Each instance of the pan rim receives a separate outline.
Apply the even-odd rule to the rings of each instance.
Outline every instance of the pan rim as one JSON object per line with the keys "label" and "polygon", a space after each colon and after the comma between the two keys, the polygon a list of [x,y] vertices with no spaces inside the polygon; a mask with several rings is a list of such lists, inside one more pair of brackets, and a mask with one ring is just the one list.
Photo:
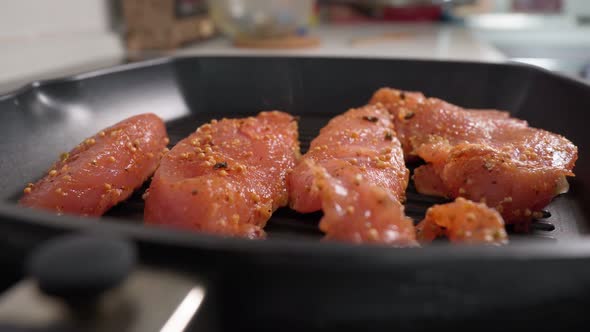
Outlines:
{"label": "pan rim", "polygon": [[[108,217],[96,218],[86,218],[71,216],[57,216],[48,212],[30,210],[7,202],[0,202],[0,217],[2,221],[2,227],[19,227],[24,225],[62,232],[112,232],[140,242],[174,246],[180,246],[226,253],[238,251],[245,254],[261,254],[271,251],[275,253],[297,254],[303,257],[364,257],[365,263],[384,262],[391,264],[410,262],[414,263],[423,262],[428,264],[437,259],[462,261],[469,260],[516,260],[531,259],[535,260],[558,259],[590,259],[590,236],[584,235],[577,238],[550,244],[527,239],[516,240],[509,246],[500,248],[494,247],[475,246],[469,247],[444,244],[437,244],[417,249],[412,248],[397,250],[380,246],[358,246],[342,243],[294,240],[286,239],[270,239],[263,241],[255,241],[232,238],[223,238],[206,234],[190,233],[156,227],[116,222],[117,219]],[[0,101],[18,97],[30,91],[41,87],[78,81],[89,78],[158,65],[173,65],[177,62],[187,59],[255,59],[314,60],[318,56],[236,55],[213,55],[191,56],[184,55],[153,59],[111,67],[59,78],[35,81],[9,92],[0,95]],[[481,65],[503,68],[517,68],[544,73],[577,85],[581,85],[590,90],[589,83],[528,64],[518,63],[496,63],[456,60],[435,60],[400,58],[383,58],[333,57],[327,56],[320,59],[334,61],[387,61]]]}
{"label": "pan rim", "polygon": [[173,65],[180,61],[188,59],[258,59],[262,58],[271,60],[280,59],[289,61],[298,60],[308,60],[319,59],[331,61],[381,61],[412,62],[448,64],[457,64],[487,66],[510,68],[518,68],[547,74],[590,89],[590,83],[579,78],[568,76],[564,74],[550,71],[547,69],[526,63],[512,61],[500,62],[491,62],[467,60],[425,59],[418,59],[406,57],[388,57],[335,56],[296,55],[298,56],[273,54],[265,55],[248,55],[208,54],[206,55],[180,55],[164,56],[135,62],[125,63],[118,65],[50,79],[36,80],[13,89],[0,93],[0,101],[17,97],[26,93],[31,90],[42,87],[78,81],[89,78],[97,77],[130,70],[165,64]]}
{"label": "pan rim", "polygon": [[104,234],[123,237],[137,243],[162,245],[168,247],[178,247],[196,250],[202,250],[220,254],[264,255],[271,252],[275,255],[288,255],[292,258],[298,257],[304,259],[299,263],[314,264],[308,258],[318,258],[325,264],[325,258],[344,258],[350,259],[359,258],[365,264],[383,263],[387,265],[408,263],[417,264],[423,263],[430,264],[434,261],[500,261],[590,259],[590,236],[582,236],[578,238],[550,243],[528,239],[511,240],[511,245],[502,247],[456,245],[444,243],[436,243],[418,248],[394,248],[377,245],[357,245],[346,243],[307,240],[281,239],[251,240],[239,238],[225,238],[219,236],[133,223],[122,223],[119,218],[105,217],[96,218],[67,215],[58,216],[49,212],[34,210],[2,202],[0,208],[1,227],[30,227],[57,233],[77,233]]}

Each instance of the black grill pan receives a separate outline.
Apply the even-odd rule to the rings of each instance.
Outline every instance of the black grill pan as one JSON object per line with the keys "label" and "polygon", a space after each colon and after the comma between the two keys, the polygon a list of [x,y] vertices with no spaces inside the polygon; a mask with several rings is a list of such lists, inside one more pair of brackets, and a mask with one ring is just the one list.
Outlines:
{"label": "black grill pan", "polygon": [[[590,162],[586,148],[590,146],[590,132],[585,121],[590,111],[590,86],[534,67],[519,65],[432,61],[323,58],[253,57],[193,57],[158,60],[128,65],[69,78],[34,83],[15,92],[0,96],[0,237],[5,259],[19,260],[42,240],[71,231],[111,233],[128,237],[138,244],[143,262],[188,271],[208,281],[209,296],[215,296],[217,324],[224,329],[243,330],[384,329],[454,328],[468,325],[493,330],[500,327],[489,322],[509,322],[514,326],[545,328],[576,326],[584,321],[584,308],[590,304]],[[302,215],[285,208],[276,212],[267,226],[269,239],[262,241],[227,239],[143,226],[141,191],[109,212],[102,220],[64,217],[22,209],[14,204],[26,183],[41,177],[61,151],[67,151],[87,136],[126,117],[143,112],[155,112],[166,120],[172,145],[211,118],[250,116],[262,110],[278,109],[300,116],[300,135],[303,150],[329,119],[351,107],[363,105],[377,88],[384,86],[420,91],[468,108],[494,108],[506,110],[534,125],[566,136],[579,147],[580,154],[570,192],[557,198],[547,209],[552,216],[536,222],[532,234],[511,235],[512,245],[501,248],[451,246],[443,242],[422,249],[395,249],[321,242],[317,224],[321,214]],[[428,207],[443,200],[417,194],[410,185],[406,212],[418,220]],[[547,322],[547,315],[568,319]]]}

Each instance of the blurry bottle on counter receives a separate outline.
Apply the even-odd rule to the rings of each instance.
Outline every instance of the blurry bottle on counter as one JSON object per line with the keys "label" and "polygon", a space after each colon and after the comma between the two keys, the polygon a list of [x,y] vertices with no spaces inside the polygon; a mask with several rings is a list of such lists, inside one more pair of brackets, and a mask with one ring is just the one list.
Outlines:
{"label": "blurry bottle on counter", "polygon": [[126,47],[131,54],[138,52],[153,50],[170,50],[191,42],[208,38],[214,34],[214,27],[208,12],[206,0],[123,0],[122,5],[125,30]]}

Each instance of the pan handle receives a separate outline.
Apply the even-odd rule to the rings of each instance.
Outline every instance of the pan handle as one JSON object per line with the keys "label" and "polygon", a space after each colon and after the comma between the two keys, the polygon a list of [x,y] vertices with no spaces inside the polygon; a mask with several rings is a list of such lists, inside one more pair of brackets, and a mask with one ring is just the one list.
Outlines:
{"label": "pan handle", "polygon": [[134,246],[126,240],[92,235],[68,235],[50,240],[37,248],[28,260],[28,268],[29,278],[20,282],[0,297],[0,323],[22,328],[30,328],[52,326],[71,326],[83,331],[183,331],[194,322],[194,318],[202,304],[205,297],[205,287],[193,277],[186,276],[174,271],[153,268],[137,264]]}

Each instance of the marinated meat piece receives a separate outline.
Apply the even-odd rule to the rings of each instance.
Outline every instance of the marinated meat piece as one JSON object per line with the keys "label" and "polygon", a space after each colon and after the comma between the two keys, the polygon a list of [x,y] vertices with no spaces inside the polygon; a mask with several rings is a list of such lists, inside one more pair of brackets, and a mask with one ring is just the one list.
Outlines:
{"label": "marinated meat piece", "polygon": [[499,245],[506,244],[508,240],[504,225],[504,221],[497,211],[488,207],[482,203],[477,203],[461,198],[457,198],[454,202],[440,205],[436,205],[428,209],[426,216],[417,226],[417,235],[420,242],[425,243],[432,242],[435,238],[443,236],[447,237],[451,242],[471,244],[488,244]]}
{"label": "marinated meat piece", "polygon": [[[309,151],[304,155],[303,160],[309,160],[326,169],[329,175],[337,179],[341,176],[343,168],[350,167],[356,169],[356,173],[362,175],[365,181],[383,188],[399,201],[403,201],[409,178],[409,172],[405,166],[401,146],[398,140],[391,120],[391,116],[385,108],[379,105],[373,105],[350,110],[334,118],[321,130],[319,135],[311,142]],[[292,209],[304,213],[321,210],[320,191],[313,184],[315,177],[308,163],[300,162],[288,177],[288,185]]]}
{"label": "marinated meat piece", "polygon": [[127,119],[101,131],[97,134],[85,140],[68,153],[64,153],[59,160],[52,166],[47,175],[35,183],[27,186],[19,203],[24,206],[52,211],[62,214],[71,214],[87,216],[100,216],[113,206],[129,197],[135,189],[141,186],[156,169],[168,143],[168,139],[164,123],[159,117],[153,114],[142,114]]}
{"label": "marinated meat piece", "polygon": [[375,243],[396,246],[416,246],[414,226],[411,219],[404,216],[404,206],[400,203],[404,198],[410,172],[405,168],[401,146],[396,136],[390,113],[380,105],[371,105],[350,110],[332,119],[312,142],[309,150],[287,178],[292,208],[300,212],[310,212],[322,209],[325,214],[320,223],[320,229],[326,234],[325,239],[357,243]]}
{"label": "marinated meat piece", "polygon": [[[449,143],[451,147],[457,144],[468,142],[473,143],[491,143],[501,136],[500,129],[516,129],[528,127],[527,121],[511,118],[508,113],[495,110],[467,110],[436,98],[427,98],[421,93],[404,91],[388,88],[381,88],[373,96],[370,103],[379,103],[386,106],[393,116],[397,133],[407,159],[412,160],[419,156],[417,150],[422,144],[428,144],[433,140],[443,139]],[[504,141],[498,141],[497,144],[502,145]]]}
{"label": "marinated meat piece", "polygon": [[319,224],[320,229],[326,234],[325,239],[348,242],[357,244],[364,243],[382,244],[400,247],[417,246],[416,235],[413,221],[404,215],[404,207],[392,193],[364,178],[357,168],[342,161],[343,165],[339,170],[340,174],[336,177],[331,176],[325,168],[314,164],[312,160],[304,160],[315,177],[314,185],[320,193],[324,215]]}
{"label": "marinated meat piece", "polygon": [[146,194],[144,217],[146,223],[162,225],[229,236],[241,236],[251,238],[265,237],[263,228],[273,212],[278,208],[287,204],[288,196],[285,179],[287,172],[293,168],[300,155],[297,128],[297,123],[293,117],[285,113],[274,111],[261,113],[257,116],[240,119],[225,119],[205,124],[188,137],[180,141],[163,159]]}
{"label": "marinated meat piece", "polygon": [[422,193],[453,198],[460,197],[483,202],[499,211],[507,223],[516,223],[526,230],[532,219],[542,215],[541,209],[551,202],[553,197],[568,190],[566,176],[573,176],[573,169],[577,156],[577,147],[564,137],[539,129],[532,128],[524,121],[508,117],[508,113],[491,110],[466,110],[438,99],[425,97],[419,93],[383,88],[374,94],[371,103],[385,105],[394,117],[397,132],[408,161],[419,157],[428,163],[415,170],[414,179],[417,190]]}

